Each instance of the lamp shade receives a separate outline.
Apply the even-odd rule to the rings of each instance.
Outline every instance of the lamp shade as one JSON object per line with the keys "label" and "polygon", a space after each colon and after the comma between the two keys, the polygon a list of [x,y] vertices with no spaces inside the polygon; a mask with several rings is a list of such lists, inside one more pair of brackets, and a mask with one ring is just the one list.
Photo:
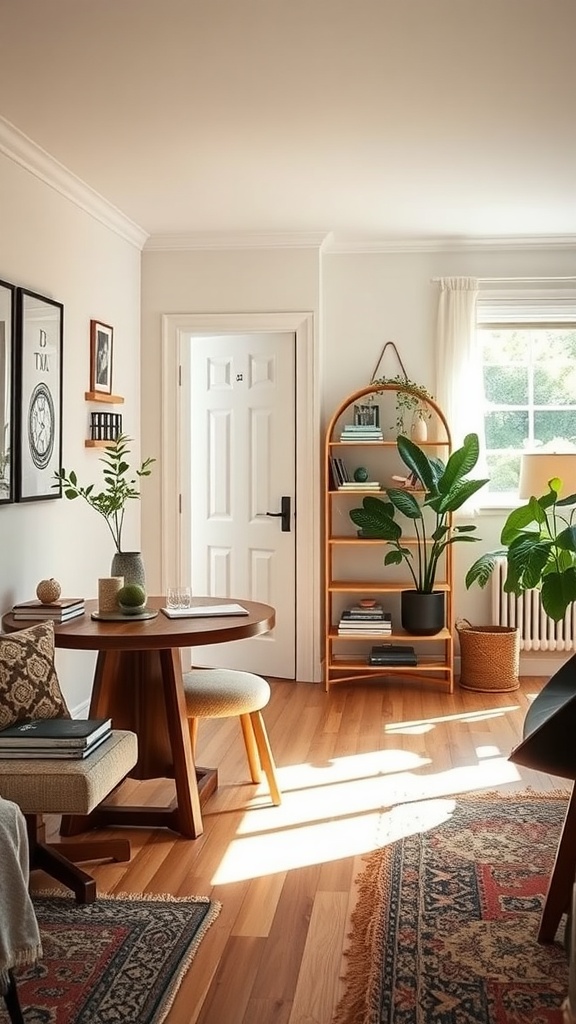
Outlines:
{"label": "lamp shade", "polygon": [[562,482],[561,495],[566,496],[576,492],[576,452],[570,453],[538,452],[536,453],[524,453],[521,457],[521,463],[519,489],[519,496],[524,499],[528,499],[532,496],[540,497],[548,492],[548,481],[557,476]]}

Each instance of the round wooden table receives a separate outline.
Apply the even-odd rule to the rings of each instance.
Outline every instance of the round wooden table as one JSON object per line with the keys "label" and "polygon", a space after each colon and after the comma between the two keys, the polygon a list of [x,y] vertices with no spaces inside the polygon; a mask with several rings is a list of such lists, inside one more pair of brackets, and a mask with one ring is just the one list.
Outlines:
{"label": "round wooden table", "polygon": [[[63,817],[61,833],[67,835],[106,825],[161,826],[171,828],[192,839],[202,834],[201,805],[217,787],[217,772],[210,769],[196,769],[191,750],[183,686],[180,649],[240,640],[268,632],[275,625],[275,609],[269,605],[242,600],[211,598],[194,598],[193,606],[240,604],[248,611],[248,615],[171,619],[159,611],[157,617],[145,620],[102,621],[91,619],[91,613],[97,610],[97,601],[86,601],[86,614],[63,624],[55,624],[55,643],[57,648],[98,651],[89,715],[93,718],[112,718],[113,728],[134,731],[138,737],[139,758],[129,777],[140,780],[174,778],[175,798],[168,807],[124,805],[108,799],[85,818]],[[15,619],[9,612],[1,618],[4,631],[9,632],[34,624]],[[161,597],[148,597],[147,608],[160,609],[166,601]]]}

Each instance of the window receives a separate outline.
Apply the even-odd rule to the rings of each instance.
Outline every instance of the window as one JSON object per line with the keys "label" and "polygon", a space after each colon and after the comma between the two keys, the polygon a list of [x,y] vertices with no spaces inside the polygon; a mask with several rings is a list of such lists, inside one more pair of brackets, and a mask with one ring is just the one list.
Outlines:
{"label": "window", "polygon": [[557,311],[548,324],[539,319],[532,322],[516,307],[513,317],[499,323],[494,319],[497,310],[479,301],[478,312],[478,338],[483,366],[484,436],[487,473],[491,478],[486,490],[491,504],[517,502],[521,452],[526,449],[532,450],[542,447],[557,451],[576,450],[576,315],[562,321],[562,312]]}

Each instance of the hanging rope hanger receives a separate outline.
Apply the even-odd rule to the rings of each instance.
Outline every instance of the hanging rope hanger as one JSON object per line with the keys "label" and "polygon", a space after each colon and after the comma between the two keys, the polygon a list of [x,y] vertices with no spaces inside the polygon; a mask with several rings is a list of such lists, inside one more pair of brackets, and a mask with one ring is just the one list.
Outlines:
{"label": "hanging rope hanger", "polygon": [[377,373],[386,352],[389,347],[392,349],[405,381],[408,382],[408,376],[397,347],[393,341],[387,341],[384,345],[382,349],[373,372],[371,376],[370,383],[373,383],[377,378]]}

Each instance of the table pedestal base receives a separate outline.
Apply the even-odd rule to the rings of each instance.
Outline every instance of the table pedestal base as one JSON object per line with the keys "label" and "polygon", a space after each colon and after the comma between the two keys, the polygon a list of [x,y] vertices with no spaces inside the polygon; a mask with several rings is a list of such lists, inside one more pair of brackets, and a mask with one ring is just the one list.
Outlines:
{"label": "table pedestal base", "polygon": [[[120,803],[122,784],[88,815],[63,815],[59,834],[68,837],[77,835],[91,830],[108,826],[156,827],[165,827],[186,835],[180,816],[177,795],[166,807],[153,807],[148,804],[136,805],[133,800],[124,804]],[[197,767],[195,772],[200,804],[202,808],[218,787],[218,776],[217,769]],[[120,798],[115,802],[110,802],[113,797]]]}

